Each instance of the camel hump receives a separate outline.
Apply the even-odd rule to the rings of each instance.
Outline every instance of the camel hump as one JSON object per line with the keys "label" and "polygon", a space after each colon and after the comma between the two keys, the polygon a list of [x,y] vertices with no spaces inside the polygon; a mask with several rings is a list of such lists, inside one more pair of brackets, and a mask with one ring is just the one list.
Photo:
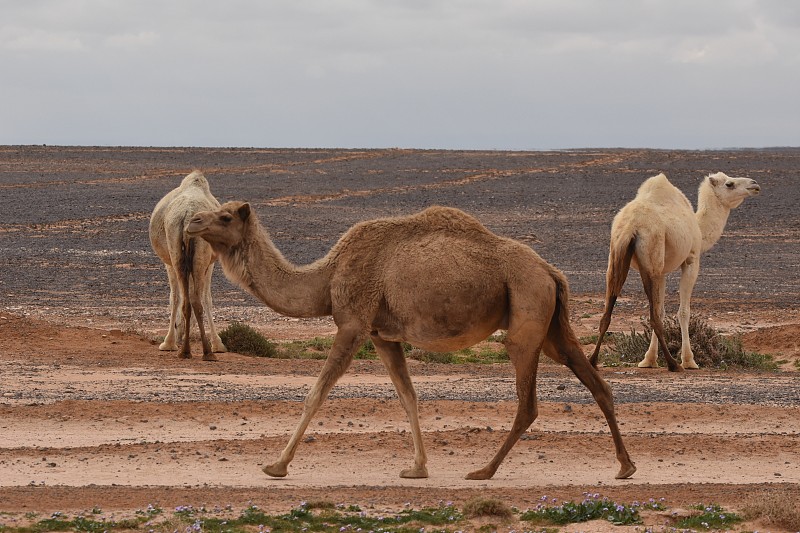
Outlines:
{"label": "camel hump", "polygon": [[481,233],[489,233],[487,229],[474,217],[459,209],[455,208],[436,205],[429,207],[415,215],[408,217],[416,223],[422,224],[424,228],[431,230],[445,229],[457,231],[478,231]]}
{"label": "camel hump", "polygon": [[203,173],[199,170],[194,170],[183,179],[179,187],[181,189],[185,189],[191,187],[197,187],[210,194],[210,188],[208,182]]}
{"label": "camel hump", "polygon": [[665,174],[661,173],[644,181],[638,190],[636,197],[632,200],[618,213],[618,217],[637,226],[649,227],[654,223],[647,219],[670,217],[679,212],[681,216],[692,215],[693,211],[691,204],[685,194],[668,180]]}
{"label": "camel hump", "polygon": [[637,196],[646,196],[662,194],[665,191],[671,191],[675,188],[668,179],[666,175],[662,172],[655,176],[650,177],[641,184],[637,192]]}

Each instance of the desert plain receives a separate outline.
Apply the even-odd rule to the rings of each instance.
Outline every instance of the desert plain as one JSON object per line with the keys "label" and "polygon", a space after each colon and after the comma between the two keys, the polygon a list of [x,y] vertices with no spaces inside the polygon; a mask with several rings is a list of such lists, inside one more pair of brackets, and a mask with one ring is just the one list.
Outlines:
{"label": "desert plain", "polygon": [[[380,512],[452,502],[457,506],[475,498],[495,498],[523,510],[537,505],[543,497],[580,501],[585,493],[599,493],[621,503],[663,498],[669,512],[647,516],[646,526],[668,531],[671,513],[695,503],[716,503],[737,512],[765,494],[800,503],[800,149],[678,151],[614,149],[515,152],[473,151],[0,146],[0,471],[0,524],[13,527],[33,516],[98,508],[108,515],[130,513],[149,505],[242,508],[254,504],[273,513],[285,512],[304,501],[326,500]],[[638,470],[630,480],[614,480],[617,464],[608,429],[589,393],[567,369],[544,361],[539,366],[540,415],[490,481],[467,481],[463,475],[486,464],[502,442],[516,408],[513,370],[509,363],[453,365],[410,361],[431,477],[412,481],[398,476],[413,460],[408,422],[380,361],[356,360],[313,420],[285,479],[269,479],[260,468],[275,459],[293,430],[322,361],[269,359],[224,352],[217,362],[202,362],[197,341],[193,360],[158,350],[158,340],[166,333],[168,285],[164,268],[150,248],[146,226],[155,203],[193,169],[203,170],[218,200],[249,200],[285,257],[300,265],[322,257],[348,227],[361,220],[410,213],[434,204],[458,207],[476,216],[493,232],[525,242],[568,276],[572,292],[571,323],[580,337],[595,334],[601,316],[610,221],[646,178],[663,171],[695,203],[701,177],[714,171],[757,179],[763,191],[732,212],[722,239],[703,257],[692,309],[722,333],[741,336],[746,349],[771,354],[781,364],[778,372],[708,369],[674,374],[663,368],[605,367],[600,372],[612,387],[623,437]],[[330,318],[297,319],[278,315],[227,281],[218,267],[213,287],[215,321],[220,329],[235,321],[249,324],[274,341],[331,337],[337,329]],[[648,310],[637,273],[632,272],[618,304],[610,330],[640,329]],[[633,531],[635,527],[593,523],[564,526],[562,531]],[[736,526],[738,530],[785,531],[761,519]],[[667,313],[677,310],[677,274],[669,276]],[[526,527],[513,522],[502,526],[508,530]]]}

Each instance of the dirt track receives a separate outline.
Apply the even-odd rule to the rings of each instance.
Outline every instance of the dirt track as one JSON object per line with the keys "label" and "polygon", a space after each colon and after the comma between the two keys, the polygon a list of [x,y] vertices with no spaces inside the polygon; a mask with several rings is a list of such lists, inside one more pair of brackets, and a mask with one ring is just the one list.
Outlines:
{"label": "dirt track", "polygon": [[[798,358],[800,218],[800,150],[708,152],[606,151],[532,153],[296,150],[126,149],[0,147],[0,254],[3,259],[0,318],[0,511],[130,510],[158,501],[163,506],[248,504],[283,512],[302,500],[325,499],[390,509],[449,500],[459,503],[477,495],[499,497],[524,510],[544,495],[577,500],[588,490],[626,502],[664,496],[674,508],[711,501],[739,509],[756,493],[770,491],[800,501],[800,396],[797,371],[772,374],[698,371],[675,376],[663,370],[603,369],[613,388],[626,445],[639,469],[632,480],[618,481],[610,436],[591,397],[564,368],[542,364],[540,374],[541,415],[490,482],[466,482],[463,474],[487,462],[509,428],[515,406],[513,376],[509,365],[458,367],[412,363],[431,475],[428,480],[401,480],[396,474],[412,460],[407,422],[380,363],[358,360],[315,420],[285,480],[270,480],[258,467],[276,456],[300,415],[300,402],[320,367],[320,362],[259,360],[226,353],[216,365],[159,353],[149,339],[165,332],[166,278],[147,241],[147,219],[154,203],[195,166],[205,171],[219,200],[246,199],[253,202],[286,257],[300,264],[320,257],[345,229],[358,220],[413,211],[436,202],[469,210],[496,232],[524,240],[568,275],[574,295],[573,321],[580,336],[596,330],[610,220],[644,178],[662,170],[693,199],[701,175],[717,170],[758,179],[765,192],[732,213],[724,238],[704,257],[694,308],[723,330],[744,333],[748,348],[777,354],[791,363]],[[288,320],[271,313],[218,275],[214,286],[218,321],[245,320],[275,338],[306,338],[335,332],[330,320]],[[644,309],[638,280],[631,276],[612,330],[638,324]]]}

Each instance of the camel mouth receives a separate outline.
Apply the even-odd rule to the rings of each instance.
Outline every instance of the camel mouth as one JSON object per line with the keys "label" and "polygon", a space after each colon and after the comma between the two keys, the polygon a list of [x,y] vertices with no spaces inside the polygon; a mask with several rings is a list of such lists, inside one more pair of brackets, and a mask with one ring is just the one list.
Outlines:
{"label": "camel mouth", "polygon": [[756,184],[746,187],[746,189],[751,195],[756,195],[760,194],[761,190],[760,186]]}

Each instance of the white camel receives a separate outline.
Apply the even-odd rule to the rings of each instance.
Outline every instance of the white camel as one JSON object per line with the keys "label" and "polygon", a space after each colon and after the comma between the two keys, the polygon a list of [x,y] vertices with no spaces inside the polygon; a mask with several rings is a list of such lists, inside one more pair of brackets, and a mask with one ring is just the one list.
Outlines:
{"label": "white camel", "polygon": [[[182,344],[180,357],[191,358],[189,335],[191,323],[191,310],[194,309],[203,348],[203,360],[216,360],[215,352],[225,352],[226,348],[216,331],[213,321],[213,310],[210,286],[216,255],[205,240],[188,236],[184,230],[196,212],[219,208],[220,204],[211,193],[207,180],[200,171],[194,171],[183,179],[180,185],[165,195],[156,205],[150,218],[149,233],[152,248],[165,264],[170,286],[170,321],[167,334],[159,349],[166,351],[178,351],[178,341]],[[211,339],[210,344],[205,332],[204,320],[207,315]],[[178,315],[179,307],[183,311]]]}
{"label": "white camel", "polygon": [[[705,177],[699,188],[697,213],[693,212],[691,204],[684,194],[670,183],[663,173],[648,179],[639,187],[636,197],[619,211],[613,220],[606,281],[605,310],[601,319],[598,340],[589,361],[596,366],[603,338],[609,326],[614,305],[624,285],[630,265],[639,271],[648,300],[650,311],[650,322],[653,332],[650,345],[639,367],[656,368],[659,344],[671,371],[699,368],[694,359],[688,332],[691,294],[699,273],[700,255],[711,248],[721,237],[731,209],[738,207],[747,197],[759,194],[760,188],[756,181],[748,178],[732,178],[721,172]],[[679,287],[680,301],[678,316],[682,335],[681,366],[673,359],[664,340],[663,325],[665,293],[665,275],[679,268],[681,272]]]}

